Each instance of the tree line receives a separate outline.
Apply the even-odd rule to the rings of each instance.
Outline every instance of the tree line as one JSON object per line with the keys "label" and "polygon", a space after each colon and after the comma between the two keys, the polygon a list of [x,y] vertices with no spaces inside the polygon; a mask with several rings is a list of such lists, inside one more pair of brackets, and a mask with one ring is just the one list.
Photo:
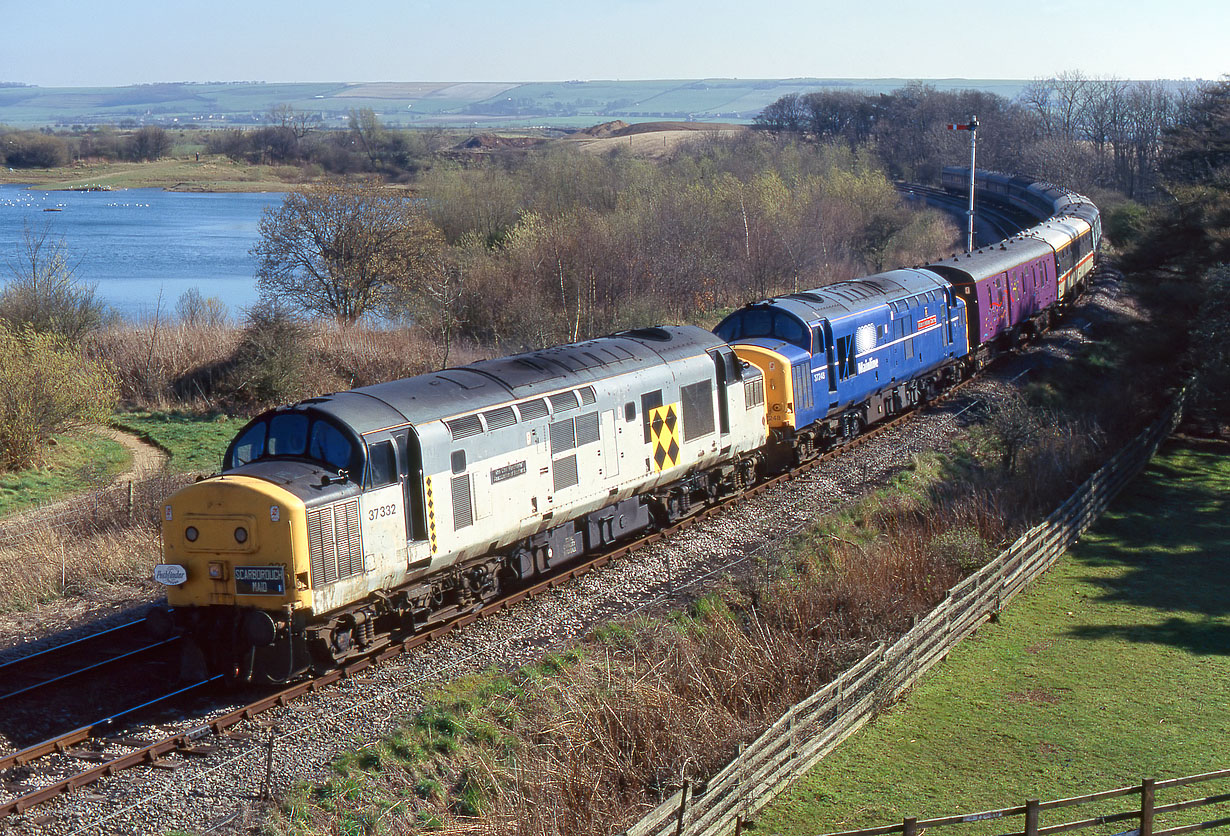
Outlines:
{"label": "tree line", "polygon": [[159,126],[145,126],[132,131],[121,132],[111,128],[94,129],[67,136],[59,135],[51,131],[10,130],[0,127],[0,162],[12,168],[51,168],[63,166],[74,160],[86,159],[138,161],[153,161],[169,154],[173,145],[171,133]]}
{"label": "tree line", "polygon": [[845,90],[785,95],[767,107],[754,121],[763,130],[842,139],[853,146],[872,145],[892,177],[923,182],[936,182],[940,166],[960,160],[960,149],[968,147],[968,137],[946,130],[947,124],[976,114],[980,119],[979,166],[1009,171],[1024,171],[1083,190],[1112,189],[1137,200],[1153,197],[1165,133],[1189,118],[1188,112],[1198,93],[1196,86],[1094,77],[1073,70],[1029,83],[1014,101],[982,90],[942,91],[918,82],[886,94],[866,95]]}
{"label": "tree line", "polygon": [[775,293],[801,290],[932,257],[952,245],[956,229],[939,214],[907,209],[874,161],[841,145],[788,141],[749,132],[736,139],[706,138],[657,163],[622,152],[598,156],[566,147],[466,165],[436,165],[418,179],[413,199],[372,185],[329,184],[296,191],[264,216],[257,247],[259,289],[265,298],[290,301],[312,314],[350,322],[373,315],[429,329],[446,357],[451,341],[461,338],[502,352],[588,338],[615,330],[666,321],[707,321],[733,306]]}

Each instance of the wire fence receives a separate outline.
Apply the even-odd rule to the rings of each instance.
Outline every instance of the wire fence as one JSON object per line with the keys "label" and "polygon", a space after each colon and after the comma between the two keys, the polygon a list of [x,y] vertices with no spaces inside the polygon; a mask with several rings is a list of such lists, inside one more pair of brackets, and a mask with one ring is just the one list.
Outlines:
{"label": "wire fence", "polygon": [[[793,707],[720,772],[701,785],[687,784],[627,830],[623,836],[717,836],[741,829],[741,824],[872,718],[879,709],[905,691],[933,665],[1045,571],[1092,525],[1122,488],[1142,470],[1180,421],[1185,393],[1181,392],[1156,420],[1085,481],[1060,507],[980,570],[951,588],[943,601],[889,647],[882,643],[838,678]],[[878,832],[896,832],[902,825]]]}

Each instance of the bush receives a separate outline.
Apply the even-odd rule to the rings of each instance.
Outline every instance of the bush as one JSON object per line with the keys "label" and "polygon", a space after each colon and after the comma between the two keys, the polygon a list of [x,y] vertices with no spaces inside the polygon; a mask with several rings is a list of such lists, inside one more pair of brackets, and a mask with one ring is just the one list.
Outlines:
{"label": "bush", "polygon": [[186,326],[216,328],[226,326],[231,312],[225,302],[216,296],[204,297],[197,288],[191,288],[180,295],[176,305],[176,312],[181,323]]}
{"label": "bush", "polygon": [[51,168],[66,165],[69,160],[69,151],[66,142],[58,137],[32,132],[9,133],[0,138],[0,155],[8,166],[15,168]]}
{"label": "bush", "polygon": [[80,353],[52,334],[42,333],[28,327],[20,332],[0,322],[0,470],[20,469],[37,463],[42,444],[51,434],[79,428],[107,420],[117,399],[117,386],[109,372],[102,368],[85,363]]}
{"label": "bush", "polygon": [[95,296],[95,286],[76,281],[63,239],[50,239],[46,230],[40,233],[26,225],[18,249],[17,262],[10,267],[12,277],[0,295],[0,322],[16,332],[28,327],[41,333],[47,333],[71,343],[78,343],[88,333],[98,329],[109,316],[107,305]]}
{"label": "bush", "polygon": [[1105,236],[1118,248],[1132,247],[1145,231],[1148,221],[1148,211],[1140,204],[1131,200],[1126,200],[1109,207],[1103,214]]}
{"label": "bush", "polygon": [[309,394],[309,367],[308,330],[304,322],[285,306],[271,301],[250,309],[227,379],[221,386],[223,396],[234,408],[245,409],[297,401]]}

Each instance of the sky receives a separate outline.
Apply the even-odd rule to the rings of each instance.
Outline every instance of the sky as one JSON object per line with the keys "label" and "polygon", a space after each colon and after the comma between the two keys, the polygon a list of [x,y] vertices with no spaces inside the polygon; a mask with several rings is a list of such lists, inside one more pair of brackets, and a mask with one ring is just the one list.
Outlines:
{"label": "sky", "polygon": [[365,81],[557,81],[577,79],[778,78],[1033,79],[1075,69],[1091,76],[1142,79],[1217,78],[1230,71],[1230,3],[1220,0],[1050,0],[968,3],[882,0],[848,3],[813,0],[684,2],[680,0],[307,0],[157,0],[39,0],[0,0],[0,82],[22,82],[46,87],[111,86],[174,81],[356,82]]}

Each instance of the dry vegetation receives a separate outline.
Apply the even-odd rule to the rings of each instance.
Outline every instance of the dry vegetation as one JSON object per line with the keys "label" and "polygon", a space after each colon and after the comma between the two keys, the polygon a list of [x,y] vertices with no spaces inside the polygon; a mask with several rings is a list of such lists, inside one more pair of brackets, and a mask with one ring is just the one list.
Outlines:
{"label": "dry vegetation", "polygon": [[[185,409],[206,412],[237,409],[242,413],[261,405],[236,394],[246,383],[238,356],[246,329],[232,325],[196,325],[148,320],[131,324],[115,324],[90,336],[84,345],[87,356],[108,366],[118,379],[121,401],[126,407],[150,410]],[[295,373],[273,401],[288,402],[330,391],[337,391],[418,374],[435,367],[436,350],[427,337],[409,328],[344,327],[325,322],[314,322],[294,332],[297,345],[280,345],[279,350],[294,361]],[[461,353],[462,363],[477,353],[467,348]]]}
{"label": "dry vegetation", "polygon": [[27,610],[52,600],[99,593],[116,584],[130,588],[138,579],[149,578],[161,552],[158,510],[166,496],[190,481],[188,476],[160,474],[132,482],[131,503],[128,482],[77,496],[70,501],[10,517],[0,523],[0,575],[6,579],[0,597],[0,613]]}

